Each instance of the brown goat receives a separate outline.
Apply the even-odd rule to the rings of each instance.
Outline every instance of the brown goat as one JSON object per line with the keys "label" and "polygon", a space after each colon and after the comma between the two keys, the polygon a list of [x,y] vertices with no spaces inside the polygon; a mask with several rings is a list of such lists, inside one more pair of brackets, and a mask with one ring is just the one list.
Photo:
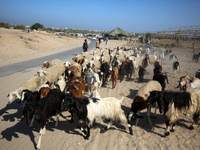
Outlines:
{"label": "brown goat", "polygon": [[57,65],[64,64],[64,62],[62,62],[62,61],[58,59],[56,59],[49,61],[45,61],[42,66],[42,68],[48,68],[52,66]]}
{"label": "brown goat", "polygon": [[79,58],[78,63],[82,65],[82,64],[84,61],[84,59],[80,59]]}
{"label": "brown goat", "polygon": [[146,56],[142,61],[142,66],[143,68],[147,68],[148,64],[149,66],[150,60],[150,59],[148,55],[146,55]]}
{"label": "brown goat", "polygon": [[83,78],[74,76],[74,77],[71,78],[68,85],[67,90],[68,91],[71,93],[72,93],[73,96],[77,98],[82,98],[84,96],[85,92],[85,80]]}
{"label": "brown goat", "polygon": [[71,59],[75,62],[78,62],[78,58],[76,57],[75,57]]}
{"label": "brown goat", "polygon": [[119,67],[114,67],[112,70],[111,74],[112,84],[112,89],[114,89],[117,83],[118,75],[119,75],[118,68]]}
{"label": "brown goat", "polygon": [[43,97],[47,97],[46,96],[49,92],[51,89],[48,87],[43,87],[39,90],[40,98],[41,100]]}
{"label": "brown goat", "polygon": [[162,66],[161,62],[158,60],[157,59],[154,63],[154,67],[158,66]]}
{"label": "brown goat", "polygon": [[82,68],[80,64],[80,66],[74,65],[73,65],[69,66],[69,68],[65,71],[67,71],[66,74],[68,76],[70,76],[70,73],[73,73],[75,76],[80,77],[81,75],[81,68]]}
{"label": "brown goat", "polygon": [[180,80],[179,82],[178,80],[179,84],[176,88],[180,88],[180,91],[185,91],[190,88],[191,88],[191,85],[188,83],[190,82],[189,79],[191,79],[187,76],[183,76],[179,78],[181,79]]}

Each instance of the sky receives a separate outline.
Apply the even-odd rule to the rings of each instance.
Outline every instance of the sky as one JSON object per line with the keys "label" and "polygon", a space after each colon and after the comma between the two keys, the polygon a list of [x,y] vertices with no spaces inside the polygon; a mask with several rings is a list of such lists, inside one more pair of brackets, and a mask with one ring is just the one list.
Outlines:
{"label": "sky", "polygon": [[36,23],[40,23],[45,27],[66,28],[83,29],[94,30],[107,31],[111,31],[117,27],[118,27],[128,32],[137,32],[135,33],[160,31],[168,28],[177,27],[200,25],[200,0],[0,0],[0,22],[1,22],[19,25],[32,25]]}

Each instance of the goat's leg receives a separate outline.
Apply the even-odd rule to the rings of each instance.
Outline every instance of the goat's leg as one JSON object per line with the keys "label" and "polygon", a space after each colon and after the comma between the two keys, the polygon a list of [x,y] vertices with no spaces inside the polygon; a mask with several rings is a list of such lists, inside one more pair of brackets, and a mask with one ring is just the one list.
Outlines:
{"label": "goat's leg", "polygon": [[32,129],[33,125],[35,119],[35,115],[33,115],[31,122],[29,125],[30,129],[31,127]]}
{"label": "goat's leg", "polygon": [[42,128],[40,128],[39,137],[38,142],[36,147],[37,149],[38,150],[40,149],[41,145],[42,136],[46,135],[45,134],[46,127],[45,126]]}
{"label": "goat's leg", "polygon": [[[139,122],[139,117],[136,117],[136,121],[135,126],[137,126]],[[138,113],[138,116],[140,116],[140,110]]]}
{"label": "goat's leg", "polygon": [[57,128],[58,126],[59,118],[59,114],[57,114],[56,119],[55,127]]}
{"label": "goat's leg", "polygon": [[193,130],[195,128],[195,124],[199,124],[198,123],[200,119],[199,115],[200,117],[200,109],[198,112],[193,115],[193,121],[190,127],[188,128],[191,130]]}
{"label": "goat's leg", "polygon": [[173,123],[170,131],[173,132],[175,131],[175,127],[176,123]]}
{"label": "goat's leg", "polygon": [[113,122],[111,121],[113,120],[108,120],[107,126],[102,129],[101,128],[101,133],[103,133],[107,131],[109,129]]}
{"label": "goat's leg", "polygon": [[156,118],[156,114],[157,106],[157,101],[155,104],[155,109],[154,118]]}
{"label": "goat's leg", "polygon": [[72,123],[74,119],[74,115],[73,110],[74,112],[73,108],[70,108],[71,117],[71,121],[70,122]]}
{"label": "goat's leg", "polygon": [[166,128],[165,135],[168,136],[170,134],[169,129],[169,127],[170,123],[169,125],[170,120],[167,120],[166,123]]}
{"label": "goat's leg", "polygon": [[25,116],[25,109],[24,111],[25,104],[24,102],[23,107],[23,109],[21,119],[24,119],[25,118],[24,114]]}
{"label": "goat's leg", "polygon": [[133,116],[134,116],[132,111],[128,113],[130,114],[127,115],[128,125],[129,131],[131,135],[133,135],[132,130],[133,120]]}
{"label": "goat's leg", "polygon": [[[147,116],[149,123],[151,127],[152,132],[154,129],[153,125],[152,127],[151,117],[150,119],[151,110],[151,106],[148,106],[147,111]],[[155,113],[156,113],[156,107],[155,109]],[[155,115],[156,114],[154,114],[154,115]]]}
{"label": "goat's leg", "polygon": [[87,124],[87,133],[85,139],[88,140],[90,136],[90,128]]}

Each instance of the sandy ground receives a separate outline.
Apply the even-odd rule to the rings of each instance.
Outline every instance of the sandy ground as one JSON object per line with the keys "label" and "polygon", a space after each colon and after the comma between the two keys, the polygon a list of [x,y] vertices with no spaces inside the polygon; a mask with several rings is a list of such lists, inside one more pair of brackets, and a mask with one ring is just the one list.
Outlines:
{"label": "sandy ground", "polygon": [[[104,127],[104,123],[98,120],[97,122],[91,130],[91,135],[89,140],[84,140],[84,134],[78,129],[76,124],[77,119],[76,117],[74,123],[69,122],[70,117],[68,112],[63,113],[69,119],[67,120],[60,118],[59,127],[55,129],[53,121],[48,123],[46,133],[42,140],[42,144],[41,149],[78,150],[88,149],[95,150],[139,150],[154,149],[163,150],[167,149],[180,150],[188,149],[193,150],[200,150],[200,145],[199,141],[200,135],[200,127],[199,125],[192,131],[188,129],[192,121],[192,117],[181,117],[177,123],[176,130],[167,137],[164,136],[165,128],[165,118],[158,113],[157,118],[151,118],[154,128],[152,132],[146,116],[146,110],[142,110],[142,114],[144,118],[140,120],[138,126],[133,126],[133,136],[129,134],[127,126],[115,122],[108,131],[104,133],[100,133],[100,128]],[[39,68],[30,68],[25,71],[0,78],[0,99],[0,131],[1,133],[0,146],[2,150],[30,149],[34,149],[37,143],[39,135],[39,127],[37,123],[35,123],[33,129],[30,129],[24,120],[19,121],[22,110],[21,106],[14,101],[12,104],[7,104],[7,94],[11,91],[17,89],[25,81],[34,75]],[[44,33],[24,33],[19,31],[0,29],[0,56],[4,65],[15,62],[20,60],[33,58],[38,56],[36,51],[48,53],[53,53],[66,49],[65,47],[72,48],[83,44],[83,38],[78,39],[63,37],[57,37]],[[174,75],[172,71],[172,63],[171,65],[167,56],[163,61],[162,59],[163,68],[163,72],[167,73],[169,81],[166,90],[170,90],[177,91],[176,87],[178,83],[179,78],[184,75],[189,75],[190,77],[194,77],[195,71],[200,68],[200,63],[192,62],[192,56],[193,54],[191,46],[186,46],[182,48],[172,48],[173,53],[176,54],[180,62],[181,68],[178,74]],[[129,112],[132,101],[138,89],[151,79],[152,81],[153,73],[153,67],[149,65],[144,77],[144,83],[138,83],[138,76],[134,76],[131,80],[125,80],[120,83],[119,80],[115,89],[111,89],[111,84],[101,88],[100,93],[102,97],[106,97],[110,96],[120,98],[120,93],[125,93],[125,98],[122,104],[122,108],[126,114]],[[38,47],[34,50],[25,46],[23,38],[17,38],[19,35],[28,38],[36,40],[32,43],[29,43],[30,47],[36,43]],[[113,47],[122,46],[126,44],[124,41],[109,41],[107,46],[104,42],[100,45],[103,47]],[[38,41],[43,38],[43,42],[36,42]],[[195,52],[199,52],[200,50],[196,48]],[[13,55],[13,49],[17,56]],[[68,44],[64,41],[68,40]],[[43,44],[46,40],[47,43]]]}

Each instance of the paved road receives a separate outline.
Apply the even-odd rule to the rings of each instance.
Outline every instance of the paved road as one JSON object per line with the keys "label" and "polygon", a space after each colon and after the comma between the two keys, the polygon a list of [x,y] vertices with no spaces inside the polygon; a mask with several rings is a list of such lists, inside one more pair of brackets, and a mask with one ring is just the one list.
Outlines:
{"label": "paved road", "polygon": [[[79,48],[76,48],[62,52],[56,54],[50,55],[43,57],[38,58],[25,61],[24,61],[17,63],[7,65],[3,66],[0,66],[0,77],[8,76],[9,75],[19,72],[21,72],[27,69],[37,67],[41,67],[41,64],[43,64],[43,62],[48,60],[59,59],[63,61],[63,62],[67,61],[71,61],[73,57],[80,53],[82,51],[82,47],[77,47]],[[91,43],[90,42],[88,51],[93,50],[95,47],[96,40],[94,40],[90,39]]]}

